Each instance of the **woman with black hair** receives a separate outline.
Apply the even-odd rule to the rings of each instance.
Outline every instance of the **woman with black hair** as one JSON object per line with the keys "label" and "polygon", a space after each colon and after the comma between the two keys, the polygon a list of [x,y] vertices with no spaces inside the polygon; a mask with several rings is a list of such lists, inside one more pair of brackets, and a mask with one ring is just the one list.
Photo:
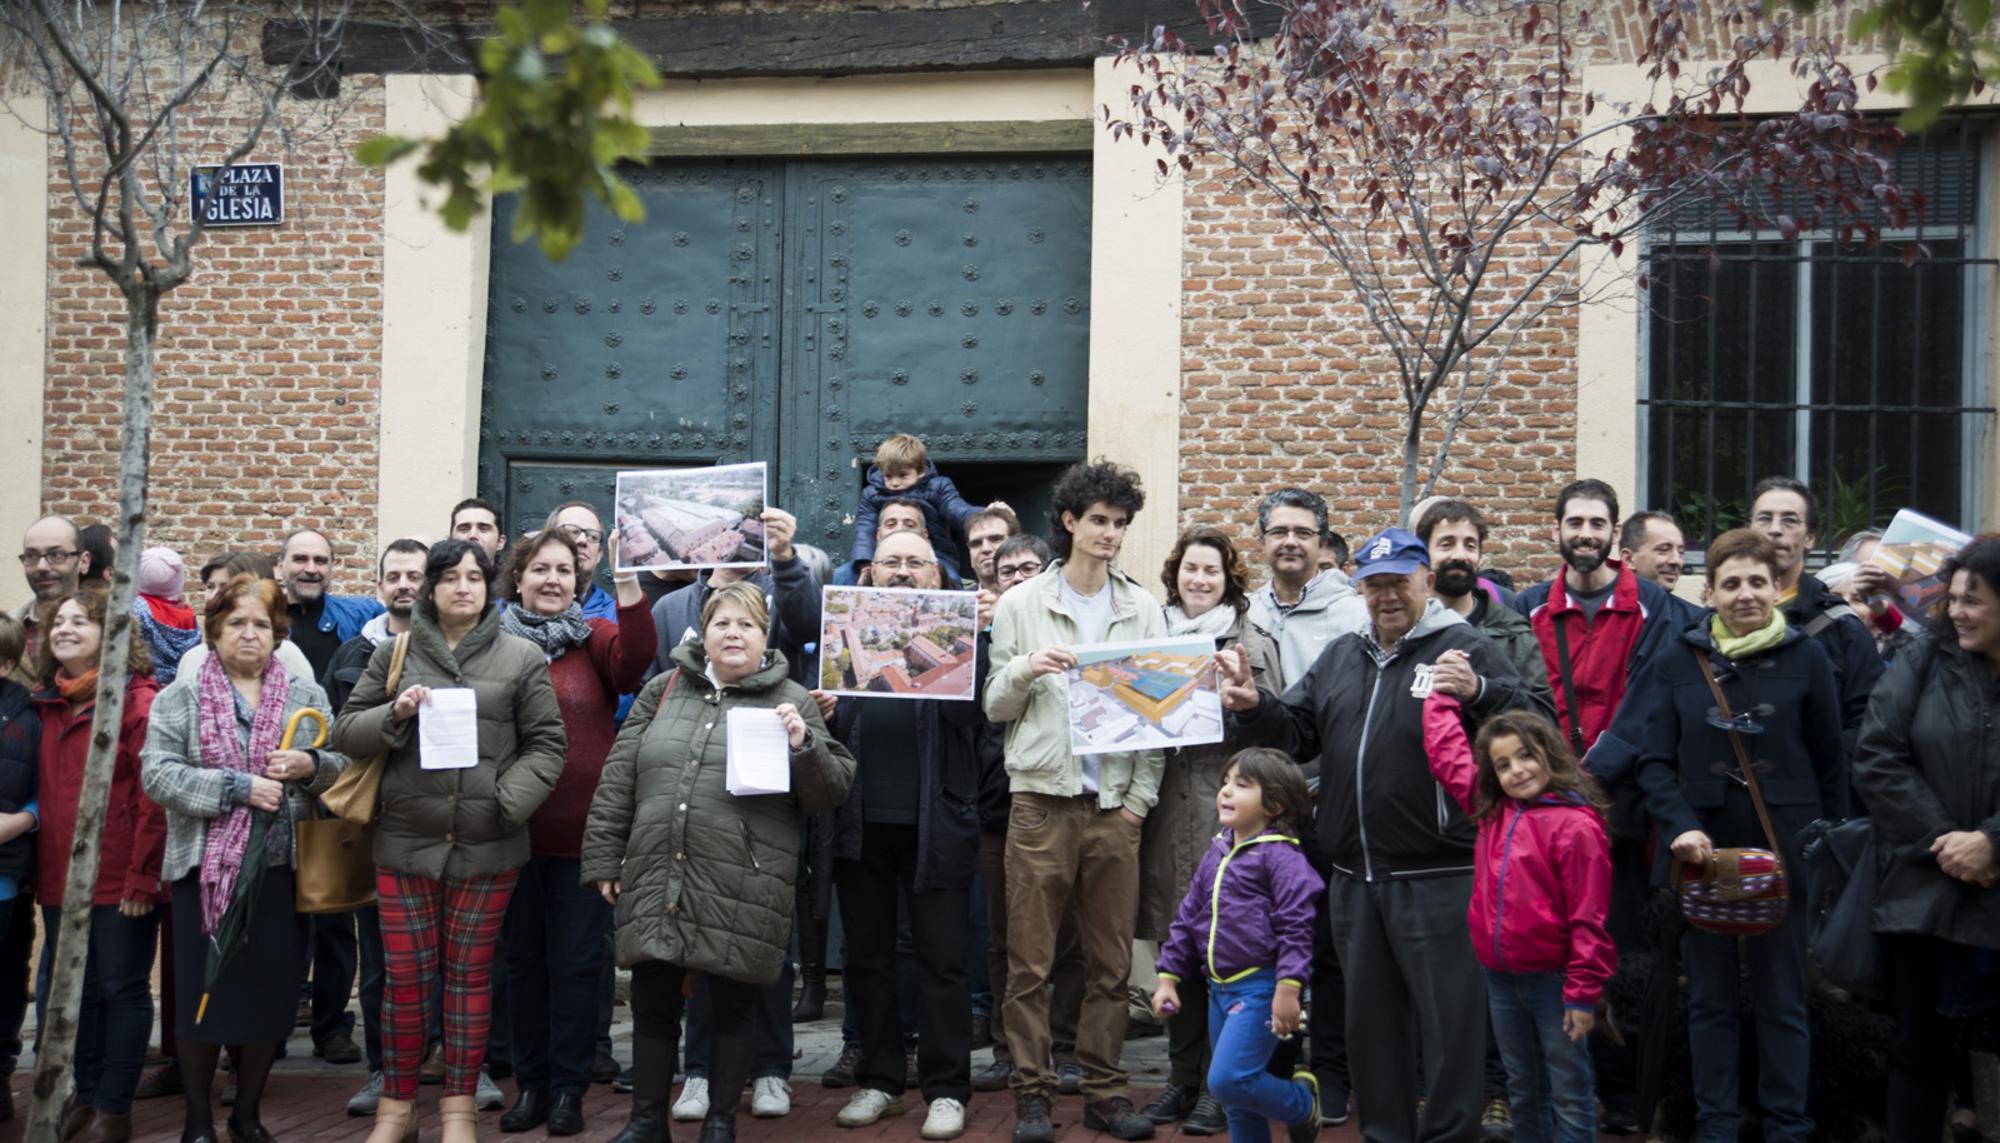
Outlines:
{"label": "woman with black hair", "polygon": [[[353,758],[386,753],[374,843],[387,978],[383,1004],[383,1093],[370,1143],[398,1143],[415,1135],[414,1103],[441,952],[444,965],[444,1091],[441,1107],[445,1143],[473,1143],[476,1137],[475,1090],[489,1031],[491,959],[515,880],[530,856],[529,819],[551,792],[563,767],[567,745],[561,713],[542,648],[504,630],[491,586],[495,567],[482,546],[450,539],[431,548],[409,633],[379,646],[333,727],[333,747]],[[434,693],[470,690],[476,712],[477,748],[472,764],[441,769],[420,747],[419,723],[434,707]],[[403,641],[408,644],[393,694],[387,678]]]}
{"label": "woman with black hair", "polygon": [[1898,655],[1876,687],[1863,723],[1854,764],[1854,784],[1875,825],[1880,873],[1872,925],[1882,936],[1884,978],[1896,1030],[1889,1054],[1888,1138],[1933,1139],[1941,1136],[1957,1038],[1939,1008],[1954,992],[1994,971],[1980,968],[2000,942],[2000,762],[1993,725],[2000,698],[2000,538],[1984,537],[1965,547],[1940,573],[1950,589],[1929,639]]}
{"label": "woman with black hair", "polygon": [[[1844,816],[1848,798],[1838,690],[1831,661],[1802,627],[1791,626],[1777,603],[1778,553],[1767,536],[1738,528],[1720,535],[1707,549],[1710,612],[1655,655],[1629,686],[1619,720],[1637,719],[1638,778],[1663,843],[1658,874],[1664,878],[1672,860],[1706,868],[1719,848],[1772,846],[1748,783],[1755,779],[1788,868],[1800,868],[1793,838],[1816,818]],[[1814,1132],[1807,1106],[1810,1050],[1806,984],[1806,909],[1794,900],[1779,927],[1745,938],[1697,929],[1684,936],[1694,1088],[1700,1140],[1737,1139],[1741,1122],[1739,1024],[1748,1016],[1755,1024],[1757,1094],[1764,1139],[1773,1143],[1805,1143]],[[1740,740],[1753,771],[1745,775],[1732,737]]]}

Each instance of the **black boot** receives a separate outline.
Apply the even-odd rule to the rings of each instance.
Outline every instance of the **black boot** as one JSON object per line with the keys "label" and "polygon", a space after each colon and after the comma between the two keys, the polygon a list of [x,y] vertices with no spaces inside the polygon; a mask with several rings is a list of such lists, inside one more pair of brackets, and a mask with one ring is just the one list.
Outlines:
{"label": "black boot", "polygon": [[810,1023],[823,1019],[826,997],[826,951],[827,925],[812,915],[810,903],[802,903],[798,918],[799,964],[800,992],[792,1017],[794,1023]]}
{"label": "black boot", "polygon": [[748,1083],[754,1052],[751,1032],[747,1026],[725,1027],[718,1021],[710,1033],[710,1110],[701,1127],[698,1143],[732,1143],[736,1137],[736,1115],[742,1093]]}
{"label": "black boot", "polygon": [[610,1143],[670,1143],[669,1110],[676,1044],[671,1039],[635,1036],[632,1041],[633,1075],[632,1113],[627,1125]]}
{"label": "black boot", "polygon": [[733,1143],[736,1138],[736,1117],[733,1107],[727,1112],[711,1112],[703,1121],[697,1143]]}

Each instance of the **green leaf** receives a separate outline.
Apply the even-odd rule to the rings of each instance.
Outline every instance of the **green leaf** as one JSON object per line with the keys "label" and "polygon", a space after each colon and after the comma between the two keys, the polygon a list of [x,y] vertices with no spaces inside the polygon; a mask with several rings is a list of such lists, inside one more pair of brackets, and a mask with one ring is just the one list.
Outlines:
{"label": "green leaf", "polygon": [[394,135],[383,134],[362,140],[354,149],[355,161],[365,167],[382,168],[419,149],[422,145],[421,141]]}

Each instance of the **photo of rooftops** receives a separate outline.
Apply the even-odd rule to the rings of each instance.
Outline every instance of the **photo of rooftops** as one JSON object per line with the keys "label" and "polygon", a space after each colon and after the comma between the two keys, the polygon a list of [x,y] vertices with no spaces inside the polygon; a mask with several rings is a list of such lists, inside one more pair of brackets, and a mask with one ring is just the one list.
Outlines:
{"label": "photo of rooftops", "polygon": [[915,589],[829,586],[823,589],[819,671],[820,689],[831,693],[863,696],[973,700],[976,686],[978,612],[977,593]]}
{"label": "photo of rooftops", "polygon": [[1079,664],[1066,673],[1073,754],[1084,754],[1195,745],[1220,741],[1223,734],[1223,714],[1217,690],[1214,640],[1197,636],[1088,646],[1073,649]]}
{"label": "photo of rooftops", "polygon": [[763,515],[767,493],[767,465],[761,462],[696,468],[624,471],[617,475],[614,522],[621,570],[677,570],[722,567],[758,567],[766,562]]}

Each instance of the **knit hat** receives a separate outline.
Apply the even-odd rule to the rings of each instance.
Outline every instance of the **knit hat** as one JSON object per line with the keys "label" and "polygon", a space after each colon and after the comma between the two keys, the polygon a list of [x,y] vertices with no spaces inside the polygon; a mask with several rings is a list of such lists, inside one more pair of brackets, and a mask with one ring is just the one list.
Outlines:
{"label": "knit hat", "polygon": [[178,599],[182,593],[185,581],[185,568],[181,557],[172,549],[165,547],[150,547],[141,552],[136,583],[138,591],[143,594],[167,598]]}

